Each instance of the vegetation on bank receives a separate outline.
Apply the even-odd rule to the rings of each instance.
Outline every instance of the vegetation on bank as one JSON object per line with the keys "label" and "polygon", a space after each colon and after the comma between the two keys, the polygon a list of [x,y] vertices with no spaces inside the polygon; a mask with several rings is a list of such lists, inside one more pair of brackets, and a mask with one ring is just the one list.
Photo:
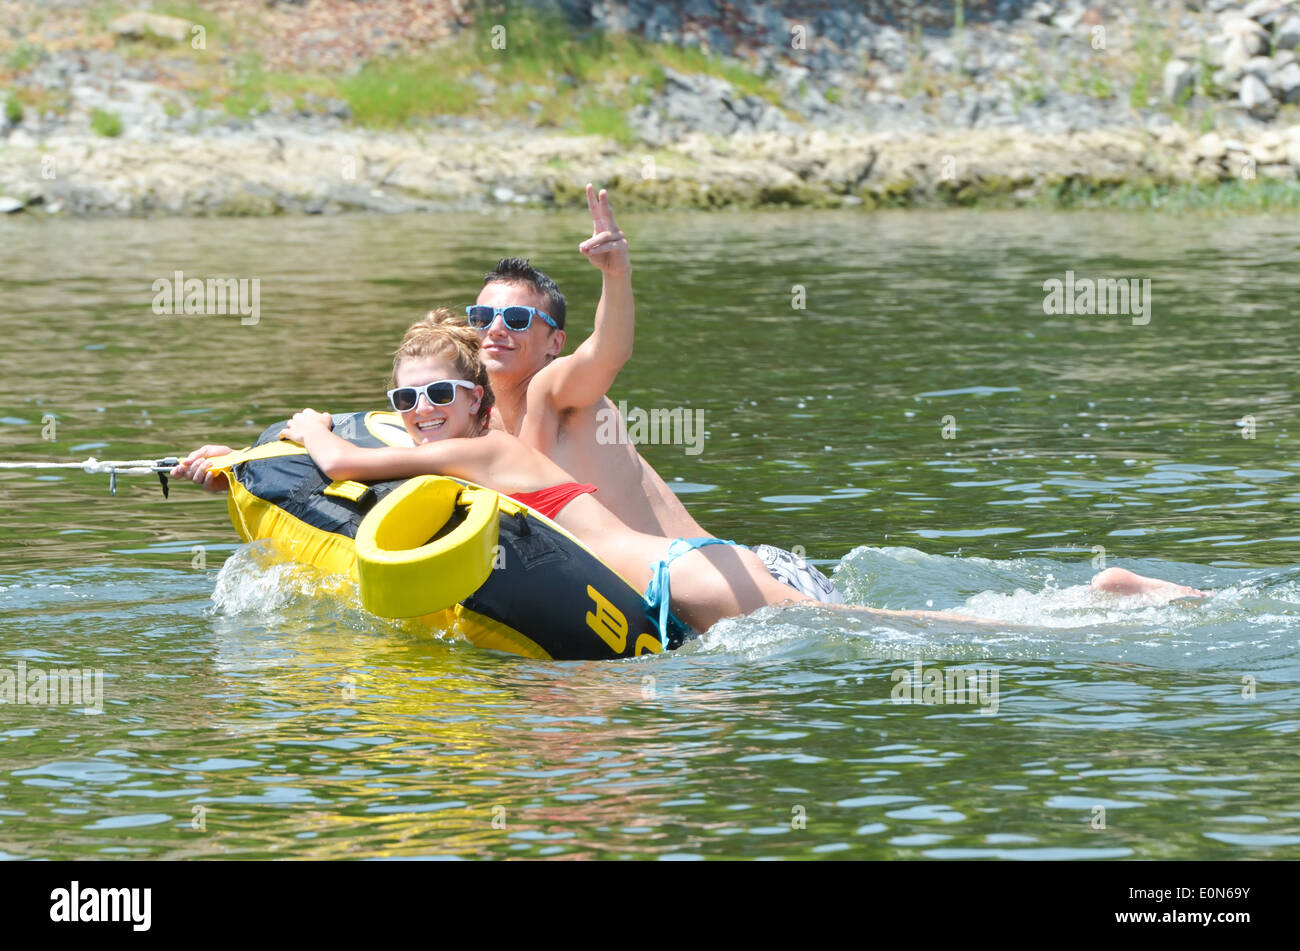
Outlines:
{"label": "vegetation on bank", "polygon": [[[345,114],[353,124],[375,128],[396,128],[443,116],[469,116],[500,120],[524,120],[539,126],[604,136],[624,143],[632,141],[625,113],[663,89],[668,69],[723,78],[743,94],[754,94],[778,105],[780,98],[766,81],[738,63],[692,49],[647,41],[637,36],[589,31],[577,34],[560,17],[515,4],[476,17],[475,25],[418,55],[369,60],[356,71],[269,70],[250,38],[197,4],[155,5],[154,12],[176,16],[202,27],[201,49],[189,41],[173,41],[151,35],[131,41],[110,36],[107,25],[128,6],[102,5],[92,8],[86,29],[103,34],[92,39],[100,46],[112,43],[132,61],[149,61],[167,74],[170,83],[198,106],[219,108],[242,119],[272,110]],[[37,64],[43,51],[24,42],[0,57],[0,87]],[[18,86],[10,98],[39,112],[66,113],[67,93]]]}
{"label": "vegetation on bank", "polygon": [[[114,36],[108,25],[135,5],[111,0],[88,7],[80,45],[101,48],[112,46],[132,60],[153,64],[180,94],[173,110],[182,115],[184,100],[245,119],[269,111],[332,112],[364,127],[395,128],[446,115],[520,121],[542,127],[605,136],[625,144],[633,141],[625,114],[665,87],[665,69],[724,78],[741,94],[754,94],[782,108],[782,96],[743,62],[675,45],[650,42],[634,34],[576,30],[557,14],[546,14],[516,0],[471,0],[472,26],[417,55],[372,59],[333,71],[266,69],[256,30],[233,27],[203,5],[183,0],[153,4],[152,11],[180,18],[202,28],[201,47],[149,34],[132,40]],[[1142,0],[1131,28],[1095,35],[1062,61],[1031,43],[1021,50],[1022,66],[1007,76],[1020,108],[1045,102],[1053,90],[1100,100],[1126,99],[1135,110],[1156,109],[1203,133],[1215,127],[1219,104],[1209,101],[1167,103],[1160,95],[1161,75],[1180,43],[1180,27]],[[936,70],[924,52],[919,26],[908,37],[907,65],[899,80],[904,98],[923,97],[926,111],[936,111],[942,95],[978,85],[973,72]],[[8,85],[39,62],[45,50],[27,39],[6,44],[0,36],[0,86]],[[10,96],[36,114],[65,112],[69,103],[66,91],[17,86]],[[961,4],[953,13],[952,48],[960,62],[968,55]],[[1282,106],[1282,121],[1300,120],[1300,106]],[[844,90],[824,89],[828,102],[842,101]],[[1200,84],[1211,89],[1208,66]]]}
{"label": "vegetation on bank", "polygon": [[[81,46],[108,49],[155,70],[159,85],[176,90],[162,105],[167,116],[181,118],[190,104],[246,119],[267,112],[333,113],[360,127],[387,129],[417,127],[436,117],[459,116],[505,121],[634,143],[626,113],[665,88],[668,70],[723,78],[737,90],[782,107],[782,96],[740,61],[710,55],[699,49],[650,42],[632,33],[577,32],[561,18],[512,2],[492,8],[476,3],[474,25],[414,55],[354,61],[350,70],[270,69],[256,47],[257,34],[228,24],[198,3],[157,3],[152,9],[201,27],[200,43],[150,35],[130,40],[112,35],[108,24],[134,5],[109,1],[90,7]],[[701,183],[706,174],[683,155],[652,155],[664,175],[608,183],[619,191],[621,207],[661,208],[850,207],[1091,208],[1225,212],[1300,211],[1300,183],[1268,179],[1197,183],[1096,181],[1078,177],[1044,182],[995,178],[964,183],[899,181],[844,192],[816,181],[779,185],[740,181]],[[1108,38],[1112,48],[1056,65],[1042,48],[1024,47],[1021,67],[1009,76],[1021,106],[1047,101],[1053,90],[1100,99],[1125,99],[1136,109],[1160,108],[1185,127],[1202,133],[1215,126],[1214,103],[1158,102],[1159,78],[1174,52],[1179,28],[1144,9],[1129,36]],[[27,115],[67,111],[68,91],[14,81],[40,64],[47,52],[29,40],[0,39],[0,105],[9,124],[20,124]],[[977,81],[963,69],[940,73],[922,53],[921,33],[913,31],[901,90],[906,96],[922,95],[931,109],[945,92]],[[583,205],[586,196],[557,174],[547,186],[556,205]],[[96,109],[90,118],[93,132],[109,138],[123,133],[122,117]],[[956,22],[953,47],[960,61],[968,52],[961,40],[963,24]],[[1300,107],[1286,106],[1279,125],[1300,118]],[[831,89],[825,98],[839,102],[841,91]],[[564,159],[548,163],[561,173]]]}
{"label": "vegetation on bank", "polygon": [[[1018,181],[993,179],[974,184],[932,191],[916,181],[906,180],[844,194],[813,185],[766,185],[749,182],[702,183],[690,178],[663,178],[658,181],[615,177],[605,184],[617,195],[621,209],[814,208],[852,208],[856,210],[965,208],[987,210],[1029,208],[1044,210],[1102,209],[1183,213],[1300,213],[1300,182],[1270,179],[1191,183],[1165,182],[1124,182],[1071,178],[1034,186]],[[578,186],[559,181],[554,184],[553,200],[557,206],[578,207],[585,205],[585,194]]]}
{"label": "vegetation on bank", "polygon": [[121,134],[123,127],[121,117],[110,111],[96,109],[92,111],[90,124],[93,132],[99,135],[107,137],[115,137]]}

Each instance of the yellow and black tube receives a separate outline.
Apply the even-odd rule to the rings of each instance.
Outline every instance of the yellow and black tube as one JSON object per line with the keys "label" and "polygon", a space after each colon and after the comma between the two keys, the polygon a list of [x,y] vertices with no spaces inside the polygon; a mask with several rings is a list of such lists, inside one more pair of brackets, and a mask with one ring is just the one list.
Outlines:
{"label": "yellow and black tube", "polygon": [[[540,659],[573,660],[624,658],[663,651],[663,640],[642,594],[561,527],[519,501],[471,483],[439,476],[369,484],[330,481],[301,446],[277,439],[283,422],[265,429],[253,447],[214,460],[213,468],[229,474],[231,520],[244,541],[271,539],[292,559],[357,579],[366,609],[385,617],[417,617],[431,629],[449,631],[480,646]],[[334,433],[360,446],[410,445],[409,437],[395,414],[374,412],[335,415]],[[671,650],[695,633],[673,621],[666,642]]]}

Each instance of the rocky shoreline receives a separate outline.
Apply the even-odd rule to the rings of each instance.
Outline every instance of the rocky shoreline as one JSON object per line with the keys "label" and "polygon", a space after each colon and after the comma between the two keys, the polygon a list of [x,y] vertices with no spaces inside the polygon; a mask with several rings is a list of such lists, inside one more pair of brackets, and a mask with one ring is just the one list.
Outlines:
{"label": "rocky shoreline", "polygon": [[585,181],[598,181],[615,192],[623,208],[714,208],[730,206],[890,207],[989,204],[1032,204],[1050,189],[1102,190],[1126,184],[1144,186],[1273,178],[1294,183],[1300,170],[1300,125],[1236,140],[1211,133],[1199,137],[1172,123],[1155,130],[1101,130],[1034,136],[1014,128],[946,134],[905,133],[748,133],[720,141],[694,132],[657,152],[629,150],[604,140],[561,135],[530,138],[531,164],[521,164],[511,150],[518,137],[502,131],[432,137],[335,131],[312,134],[261,124],[220,136],[172,137],[163,146],[153,141],[90,141],[78,135],[55,136],[11,147],[0,177],[0,194],[31,213],[85,216],[235,216],[363,211],[381,213],[424,212],[502,205],[579,205]]}
{"label": "rocky shoreline", "polygon": [[[484,115],[434,116],[395,132],[357,126],[345,101],[277,102],[242,118],[186,98],[155,61],[134,65],[118,48],[45,50],[9,87],[64,93],[66,110],[0,117],[0,212],[85,216],[236,215],[418,212],[503,205],[548,206],[578,203],[588,179],[617,190],[621,207],[1029,205],[1123,188],[1156,188],[1270,181],[1300,194],[1300,3],[1290,0],[1156,4],[1173,25],[1158,57],[1148,57],[1128,4],[967,2],[965,23],[941,22],[953,4],[865,2],[848,11],[800,1],[747,5],[741,17],[729,3],[689,0],[679,10],[637,0],[544,2],[577,29],[596,27],[694,47],[746,64],[767,82],[766,95],[747,92],[720,75],[662,67],[655,89],[625,111],[630,138],[584,135],[491,114],[501,84],[476,74]],[[169,28],[178,43],[191,24],[147,12],[109,25],[138,39]],[[460,10],[430,22],[430,32],[463,30],[470,17]],[[1119,69],[1146,63],[1125,96],[1117,93]],[[119,123],[105,134],[103,115]]]}

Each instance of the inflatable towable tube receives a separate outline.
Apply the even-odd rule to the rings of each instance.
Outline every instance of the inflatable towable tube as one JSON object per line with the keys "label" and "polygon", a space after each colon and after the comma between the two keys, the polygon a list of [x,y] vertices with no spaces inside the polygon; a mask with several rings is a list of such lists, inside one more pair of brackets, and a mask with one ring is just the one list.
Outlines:
{"label": "inflatable towable tube", "polygon": [[[675,648],[695,633],[673,619],[662,635],[642,594],[556,523],[515,499],[462,480],[435,475],[373,484],[330,481],[299,444],[277,439],[285,422],[266,428],[252,447],[213,460],[212,469],[229,475],[228,507],[232,522],[244,542],[270,538],[289,559],[356,579],[365,609],[388,618],[416,618],[430,629],[449,631],[478,645],[540,659],[572,660],[624,658]],[[395,413],[374,412],[334,415],[334,433],[360,447],[410,446],[411,440]]]}

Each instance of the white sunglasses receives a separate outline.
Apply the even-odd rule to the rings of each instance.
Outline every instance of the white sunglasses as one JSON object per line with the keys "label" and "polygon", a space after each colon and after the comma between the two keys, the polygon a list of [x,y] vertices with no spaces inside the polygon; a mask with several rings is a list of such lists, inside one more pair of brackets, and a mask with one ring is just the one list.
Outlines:
{"label": "white sunglasses", "polygon": [[395,410],[402,413],[411,411],[417,408],[419,397],[422,393],[432,406],[443,406],[452,404],[456,397],[457,388],[462,387],[472,390],[476,384],[465,380],[439,380],[416,386],[399,387],[387,391],[388,399]]}

